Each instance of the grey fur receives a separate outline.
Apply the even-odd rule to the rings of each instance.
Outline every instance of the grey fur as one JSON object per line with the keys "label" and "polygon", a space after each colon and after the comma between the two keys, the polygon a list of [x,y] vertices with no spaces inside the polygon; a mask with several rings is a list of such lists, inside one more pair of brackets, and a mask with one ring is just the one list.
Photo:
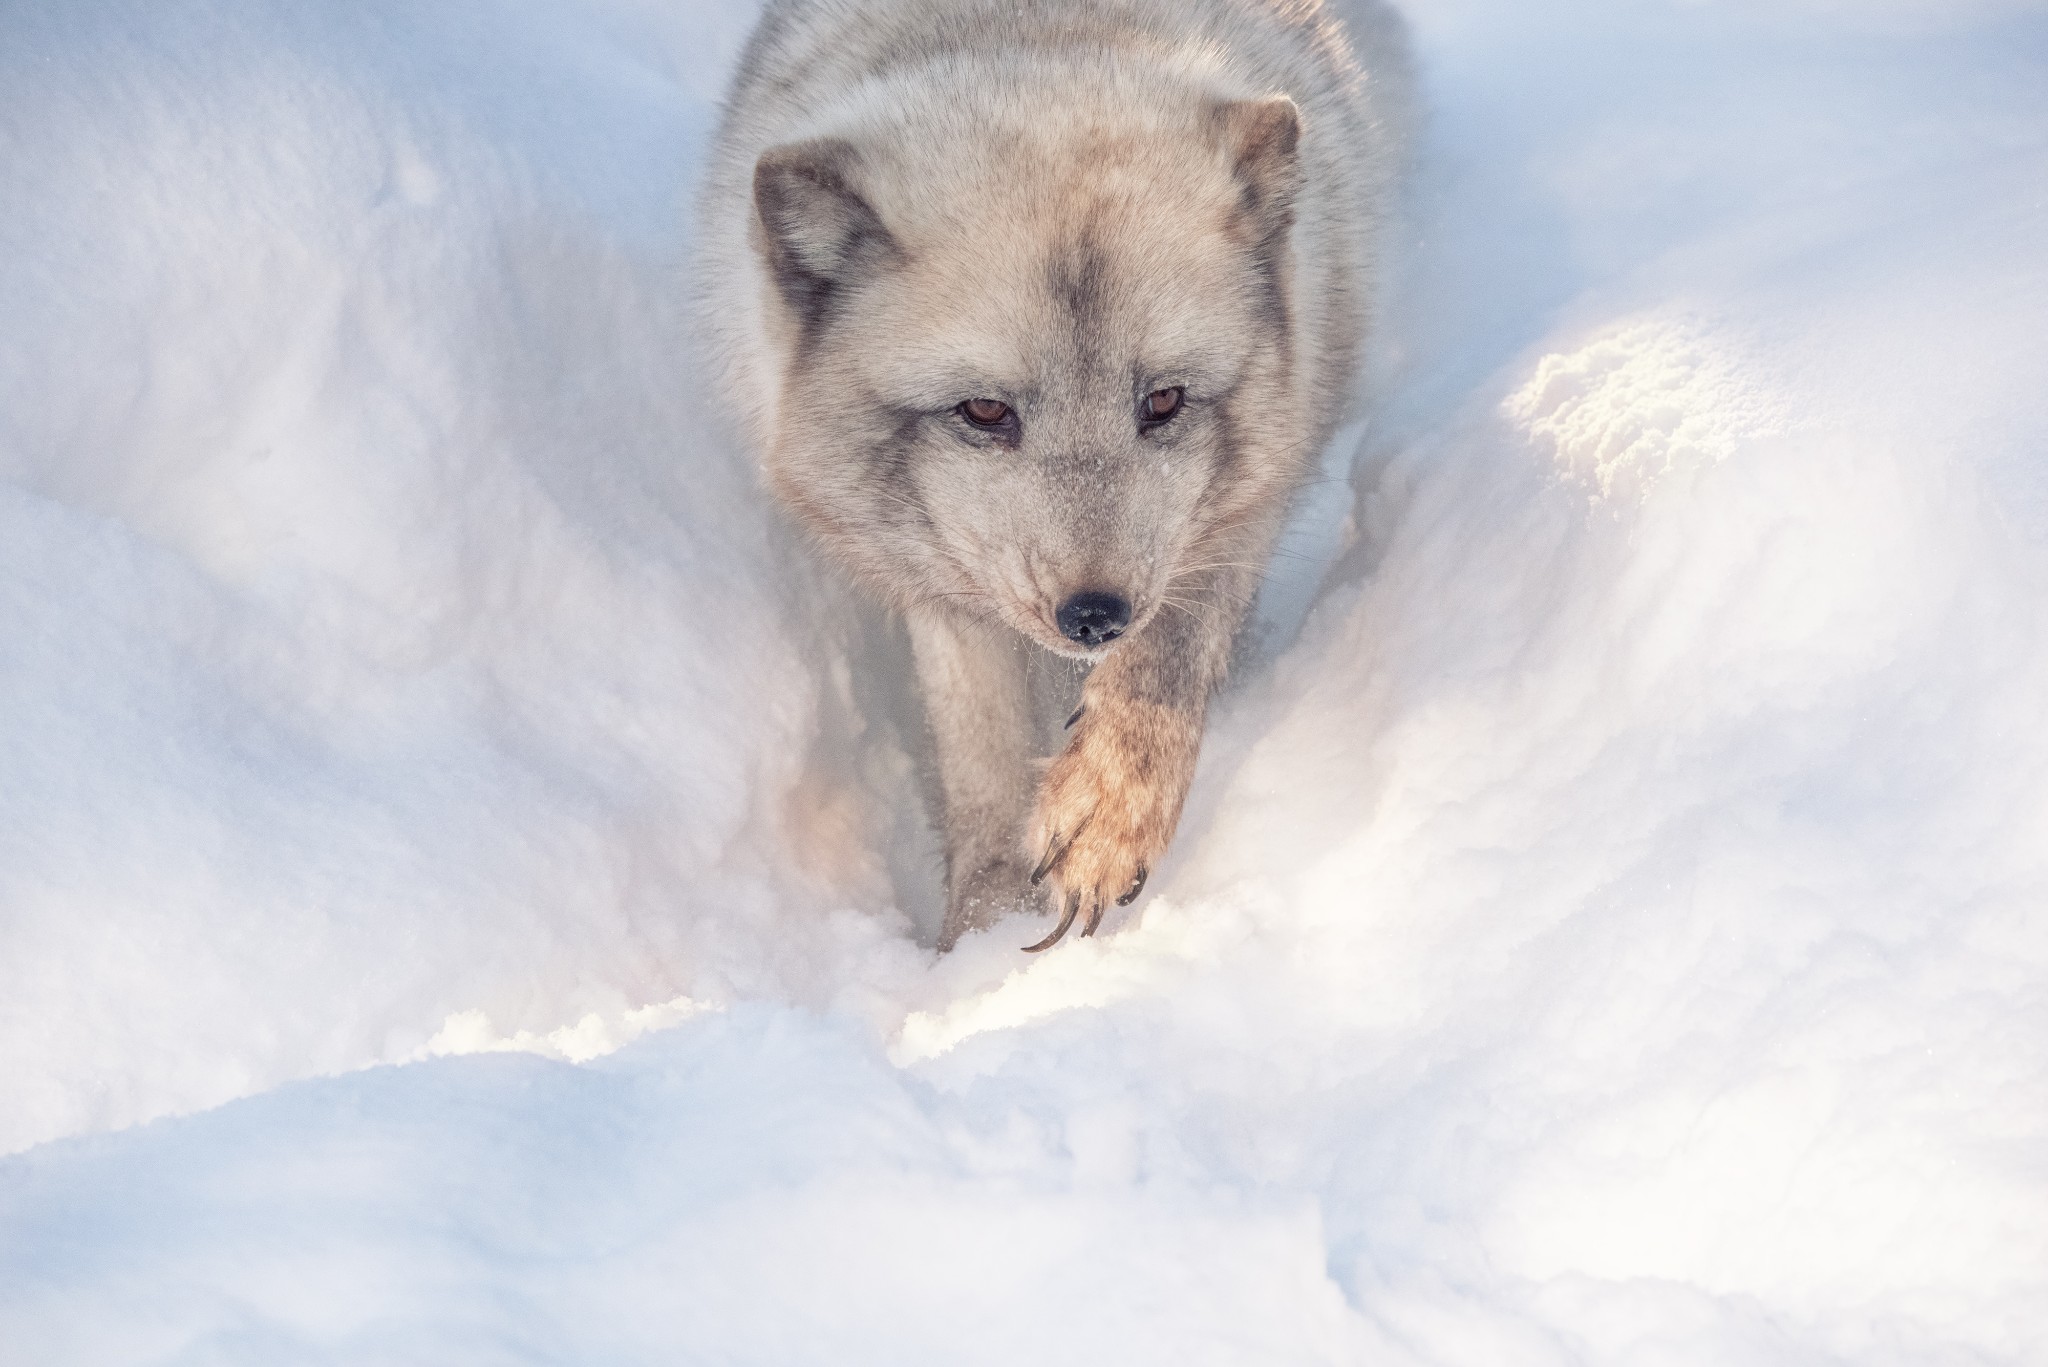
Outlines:
{"label": "grey fur", "polygon": [[[1099,909],[1143,880],[1177,822],[1207,705],[1295,484],[1349,407],[1375,273],[1375,240],[1404,150],[1407,78],[1399,26],[1374,3],[1350,7],[1361,63],[1330,8],[1308,0],[774,0],[745,52],[716,142],[701,211],[701,293],[723,389],[778,495],[826,553],[907,620],[938,759],[950,880],[944,944],[1040,897],[1022,876],[1055,844],[1054,887]],[[1065,750],[1040,777],[1025,658],[1030,646],[1096,662]],[[1123,639],[1089,652],[1063,637],[1054,619],[1060,601],[1084,589],[1118,594],[1134,607]],[[1149,392],[1179,388],[1186,401],[1170,422],[1150,423],[1139,409]],[[970,398],[1009,405],[1003,426],[979,427],[958,410]]]}

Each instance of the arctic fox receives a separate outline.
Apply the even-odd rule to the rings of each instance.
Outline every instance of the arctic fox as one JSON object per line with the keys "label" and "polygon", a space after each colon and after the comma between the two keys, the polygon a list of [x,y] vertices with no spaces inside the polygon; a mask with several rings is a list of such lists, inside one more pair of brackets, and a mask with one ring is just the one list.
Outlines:
{"label": "arctic fox", "polygon": [[[1403,151],[1407,77],[1400,25],[1372,0],[1349,5],[1349,28],[1320,0],[772,0],[743,57],[726,105],[700,210],[702,304],[729,400],[777,496],[826,554],[905,619],[937,758],[949,892],[940,948],[1016,908],[1060,913],[1041,949],[1136,897],[1172,838],[1195,765],[1207,709],[1297,483],[1350,405],[1375,273],[1375,240]],[[1039,761],[1027,665],[1032,646],[1091,665],[1058,756]]]}

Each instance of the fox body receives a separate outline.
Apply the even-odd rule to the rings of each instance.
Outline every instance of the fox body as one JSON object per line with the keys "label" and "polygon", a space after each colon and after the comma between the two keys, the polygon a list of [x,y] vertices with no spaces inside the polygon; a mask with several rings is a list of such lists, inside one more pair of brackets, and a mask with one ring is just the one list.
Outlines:
{"label": "fox body", "polygon": [[[1050,908],[1093,931],[1107,903],[1133,899],[1171,840],[1194,769],[1208,705],[1297,484],[1350,406],[1375,271],[1374,244],[1402,152],[1405,71],[1398,25],[1362,0],[1346,25],[1318,0],[770,0],[730,92],[701,207],[701,302],[727,397],[777,496],[828,557],[905,618],[937,758],[949,891],[941,947],[1013,910]],[[1027,656],[1036,649],[1086,662],[1079,707],[1050,763],[1040,760]]]}

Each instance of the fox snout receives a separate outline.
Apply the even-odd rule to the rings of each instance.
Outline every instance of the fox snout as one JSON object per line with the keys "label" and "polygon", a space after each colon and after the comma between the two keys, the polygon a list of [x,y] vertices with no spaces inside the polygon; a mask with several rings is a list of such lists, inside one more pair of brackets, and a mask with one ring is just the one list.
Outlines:
{"label": "fox snout", "polygon": [[1121,636],[1131,623],[1131,608],[1128,600],[1116,594],[1097,590],[1086,590],[1074,594],[1061,604],[1056,613],[1056,625],[1066,638],[1088,650],[1105,645]]}

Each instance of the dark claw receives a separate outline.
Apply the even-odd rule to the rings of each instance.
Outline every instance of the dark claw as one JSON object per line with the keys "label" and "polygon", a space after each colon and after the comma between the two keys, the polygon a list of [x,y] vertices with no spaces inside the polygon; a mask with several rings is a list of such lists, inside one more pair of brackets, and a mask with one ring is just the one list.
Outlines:
{"label": "dark claw", "polygon": [[1128,891],[1116,899],[1117,905],[1121,907],[1130,905],[1141,893],[1145,885],[1148,875],[1148,871],[1144,866],[1140,865],[1134,882]]}
{"label": "dark claw", "polygon": [[1075,710],[1065,723],[1063,729],[1071,729],[1076,722],[1082,717],[1086,709],[1084,704]]}
{"label": "dark claw", "polygon": [[1066,933],[1076,918],[1079,909],[1081,894],[1078,889],[1069,895],[1062,918],[1053,931],[1046,937],[1040,941],[1024,948],[1023,953],[1039,953],[1057,943]]}
{"label": "dark claw", "polygon": [[1029,881],[1032,886],[1039,885],[1065,850],[1066,846],[1056,832],[1049,842],[1042,859],[1030,875]]}
{"label": "dark claw", "polygon": [[1101,921],[1104,911],[1104,905],[1098,896],[1092,903],[1088,920],[1081,933],[1083,937],[1090,937],[1094,935]]}
{"label": "dark claw", "polygon": [[1073,833],[1062,840],[1057,831],[1051,838],[1042,859],[1030,876],[1029,881],[1032,886],[1037,886],[1056,865],[1073,842],[1086,827],[1091,817],[1084,817]]}

